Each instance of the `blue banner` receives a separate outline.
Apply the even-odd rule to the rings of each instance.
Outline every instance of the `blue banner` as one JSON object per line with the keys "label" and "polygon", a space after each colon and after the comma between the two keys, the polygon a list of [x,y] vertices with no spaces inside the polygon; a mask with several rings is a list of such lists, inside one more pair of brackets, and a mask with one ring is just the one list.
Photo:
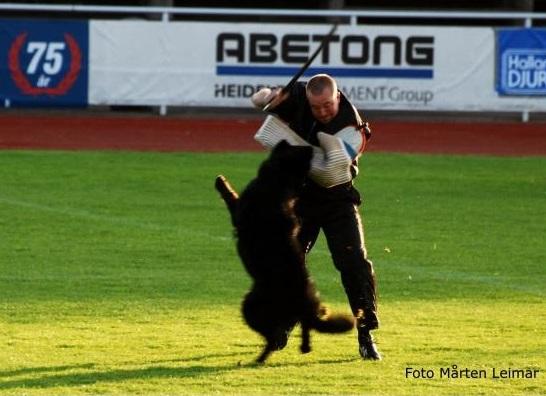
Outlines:
{"label": "blue banner", "polygon": [[501,95],[546,96],[546,29],[505,29],[497,31],[497,78],[496,90]]}
{"label": "blue banner", "polygon": [[88,64],[89,30],[87,21],[60,21],[0,20],[0,106],[87,106],[88,92]]}

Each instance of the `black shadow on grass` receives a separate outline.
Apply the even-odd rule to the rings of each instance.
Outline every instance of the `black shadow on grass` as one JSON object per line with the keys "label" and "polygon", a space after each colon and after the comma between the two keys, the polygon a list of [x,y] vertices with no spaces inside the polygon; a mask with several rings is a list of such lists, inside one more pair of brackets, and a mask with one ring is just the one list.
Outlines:
{"label": "black shadow on grass", "polygon": [[229,366],[194,366],[181,368],[160,366],[141,369],[125,370],[96,371],[85,373],[47,375],[40,378],[26,379],[22,379],[0,382],[0,390],[22,388],[41,388],[64,387],[87,385],[103,382],[119,382],[139,379],[189,377],[195,377],[223,372],[237,369],[236,365]]}
{"label": "black shadow on grass", "polygon": [[[254,352],[231,352],[229,353],[223,353],[207,354],[199,356],[184,357],[180,358],[164,360],[159,360],[151,361],[150,363],[158,364],[161,363],[175,363],[195,361],[200,361],[215,358],[230,357],[235,356],[248,355],[252,355]],[[139,364],[134,362],[130,364]]]}
{"label": "black shadow on grass", "polygon": [[[119,382],[139,379],[196,377],[210,375],[247,368],[303,366],[307,367],[313,363],[305,362],[291,363],[257,364],[253,362],[239,363],[220,366],[211,366],[195,365],[188,367],[171,367],[159,366],[140,369],[123,369],[104,371],[95,371],[84,373],[45,375],[39,378],[9,380],[0,382],[0,390],[23,388],[46,388],[90,385],[102,382]],[[2,373],[6,375],[19,375],[27,373],[31,373],[51,371],[55,372],[65,370],[87,368],[93,368],[94,364],[72,366],[42,367],[23,369]],[[326,360],[315,362],[315,364],[328,364],[354,361],[356,359],[342,359],[340,360]],[[241,354],[239,353],[225,354],[210,355],[207,357],[223,357]],[[188,361],[196,359],[179,359],[172,362]],[[205,359],[205,357],[199,357],[195,360]]]}
{"label": "black shadow on grass", "polygon": [[5,377],[10,377],[22,375],[39,373],[46,372],[57,372],[70,370],[81,369],[91,369],[96,365],[92,363],[87,364],[70,365],[58,366],[54,366],[32,367],[13,370],[4,371],[0,371],[0,378]]}

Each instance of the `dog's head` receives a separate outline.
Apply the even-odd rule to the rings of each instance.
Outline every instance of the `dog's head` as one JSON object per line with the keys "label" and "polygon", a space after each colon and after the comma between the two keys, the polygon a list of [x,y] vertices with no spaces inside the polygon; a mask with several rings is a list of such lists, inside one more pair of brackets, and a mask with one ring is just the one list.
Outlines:
{"label": "dog's head", "polygon": [[260,177],[274,178],[282,181],[288,186],[296,186],[302,183],[310,169],[313,152],[312,147],[308,146],[292,146],[287,141],[283,140],[274,147],[268,159],[262,163],[259,173]]}

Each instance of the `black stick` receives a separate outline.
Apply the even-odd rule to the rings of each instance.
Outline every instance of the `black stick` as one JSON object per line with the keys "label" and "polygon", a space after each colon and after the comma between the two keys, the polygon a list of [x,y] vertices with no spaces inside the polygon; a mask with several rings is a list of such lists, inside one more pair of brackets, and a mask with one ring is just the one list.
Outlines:
{"label": "black stick", "polygon": [[292,78],[288,83],[282,90],[287,93],[297,81],[304,73],[319,54],[322,50],[327,41],[332,37],[336,30],[338,25],[336,22],[332,27],[329,33],[324,37],[319,46],[312,55],[302,66],[298,72]]}
{"label": "black stick", "polygon": [[[290,90],[297,81],[305,72],[309,67],[314,60],[319,54],[322,50],[324,46],[334,34],[338,26],[337,21],[332,27],[328,34],[325,36],[318,47],[308,60],[304,63],[300,69],[291,79],[286,86],[282,87],[280,94],[282,94],[290,91]],[[266,111],[270,105],[271,101],[264,106],[263,110]]]}

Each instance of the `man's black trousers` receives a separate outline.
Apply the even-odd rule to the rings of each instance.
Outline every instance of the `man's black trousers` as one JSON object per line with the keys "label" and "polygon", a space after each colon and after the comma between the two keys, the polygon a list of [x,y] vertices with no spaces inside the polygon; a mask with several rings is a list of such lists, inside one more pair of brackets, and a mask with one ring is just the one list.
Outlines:
{"label": "man's black trousers", "polygon": [[335,266],[340,273],[342,282],[352,311],[355,316],[359,316],[363,311],[365,326],[371,330],[378,327],[376,296],[376,284],[372,261],[368,260],[365,246],[363,226],[358,210],[361,200],[358,192],[351,183],[341,185],[326,189],[310,181],[305,185],[297,205],[297,212],[301,222],[301,229],[299,235],[299,240],[307,254],[317,240],[321,228],[324,233]]}

